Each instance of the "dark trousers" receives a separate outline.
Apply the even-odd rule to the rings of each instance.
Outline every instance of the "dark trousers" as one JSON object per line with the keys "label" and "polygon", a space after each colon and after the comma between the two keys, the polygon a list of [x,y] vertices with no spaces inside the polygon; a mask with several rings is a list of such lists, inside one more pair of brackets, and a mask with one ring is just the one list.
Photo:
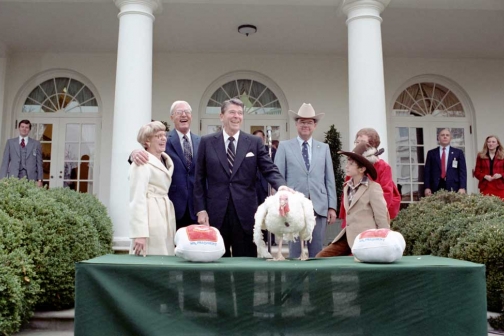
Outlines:
{"label": "dark trousers", "polygon": [[253,231],[248,232],[243,229],[237,214],[233,201],[230,196],[230,198],[222,225],[219,230],[223,238],[226,251],[223,257],[257,257],[257,248],[253,241]]}
{"label": "dark trousers", "polygon": [[181,218],[176,220],[176,228],[177,230],[183,227],[186,227],[193,224],[198,224],[197,219],[195,218],[191,218],[191,215],[189,210],[189,206],[187,206],[184,214]]}

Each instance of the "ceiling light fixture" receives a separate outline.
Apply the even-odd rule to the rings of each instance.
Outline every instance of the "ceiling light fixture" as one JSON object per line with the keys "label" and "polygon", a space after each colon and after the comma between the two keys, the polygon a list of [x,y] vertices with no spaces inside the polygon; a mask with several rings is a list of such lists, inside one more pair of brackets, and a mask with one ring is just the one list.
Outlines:
{"label": "ceiling light fixture", "polygon": [[257,32],[257,27],[253,25],[247,24],[245,25],[240,25],[238,28],[238,32],[247,36],[248,36]]}

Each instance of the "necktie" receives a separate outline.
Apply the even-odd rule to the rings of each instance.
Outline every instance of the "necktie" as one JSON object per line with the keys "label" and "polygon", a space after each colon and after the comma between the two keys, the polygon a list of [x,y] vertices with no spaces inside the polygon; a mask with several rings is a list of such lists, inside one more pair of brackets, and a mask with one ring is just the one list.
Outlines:
{"label": "necktie", "polygon": [[25,141],[23,137],[20,144],[22,148],[25,148]]}
{"label": "necktie", "polygon": [[446,176],[446,148],[443,148],[443,150],[441,158],[441,178],[443,178],[443,180]]}
{"label": "necktie", "polygon": [[187,168],[190,169],[190,167],[192,163],[192,155],[191,148],[190,144],[186,135],[184,135],[183,138],[183,150]]}
{"label": "necktie", "polygon": [[310,169],[310,165],[308,153],[308,145],[306,141],[304,141],[302,147],[302,154],[305,164],[307,171],[311,170]]}
{"label": "necktie", "polygon": [[233,142],[235,141],[234,137],[229,137],[229,144],[227,150],[227,156],[229,167],[229,171],[231,175],[232,173],[235,155],[235,147]]}

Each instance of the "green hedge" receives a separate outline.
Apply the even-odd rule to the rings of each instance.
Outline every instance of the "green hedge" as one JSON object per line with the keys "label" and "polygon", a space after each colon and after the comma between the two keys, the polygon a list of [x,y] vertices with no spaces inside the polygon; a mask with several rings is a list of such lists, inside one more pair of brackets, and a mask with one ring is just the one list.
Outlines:
{"label": "green hedge", "polygon": [[401,211],[396,219],[392,223],[392,228],[402,233],[406,241],[405,255],[423,255],[427,254],[464,260],[485,264],[486,270],[488,311],[502,312],[504,304],[504,203],[500,198],[478,195],[465,195],[449,192],[439,192],[433,196],[425,198]]}
{"label": "green hedge", "polygon": [[[74,302],[75,262],[81,261],[112,252],[112,225],[105,208],[93,195],[76,193],[68,189],[49,189],[37,188],[33,182],[11,178],[0,180],[0,245],[4,254],[11,256],[21,251],[27,256],[27,262],[33,266],[33,283],[40,286],[40,291],[32,297],[23,296],[24,308],[32,309],[34,305],[40,309],[62,309],[72,307]],[[15,283],[9,283],[9,292],[17,298]],[[29,314],[20,314],[20,318],[25,320]],[[12,321],[18,320],[13,310]],[[0,328],[0,333],[9,334]],[[3,302],[0,311],[4,311]],[[29,297],[31,302],[26,302]],[[20,262],[17,268],[22,266]]]}

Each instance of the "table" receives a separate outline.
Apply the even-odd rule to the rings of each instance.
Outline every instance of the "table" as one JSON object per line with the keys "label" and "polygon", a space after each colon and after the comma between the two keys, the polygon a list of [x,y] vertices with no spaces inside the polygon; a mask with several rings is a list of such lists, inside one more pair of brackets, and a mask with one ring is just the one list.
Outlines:
{"label": "table", "polygon": [[352,257],[344,257],[277,262],[253,258],[223,258],[214,263],[192,263],[176,257],[154,256],[106,255],[76,264],[76,290],[75,335],[255,335],[321,335],[424,336],[443,335],[470,336],[487,335],[485,266],[480,264],[431,256],[408,256],[393,264],[368,264],[355,262]]}

